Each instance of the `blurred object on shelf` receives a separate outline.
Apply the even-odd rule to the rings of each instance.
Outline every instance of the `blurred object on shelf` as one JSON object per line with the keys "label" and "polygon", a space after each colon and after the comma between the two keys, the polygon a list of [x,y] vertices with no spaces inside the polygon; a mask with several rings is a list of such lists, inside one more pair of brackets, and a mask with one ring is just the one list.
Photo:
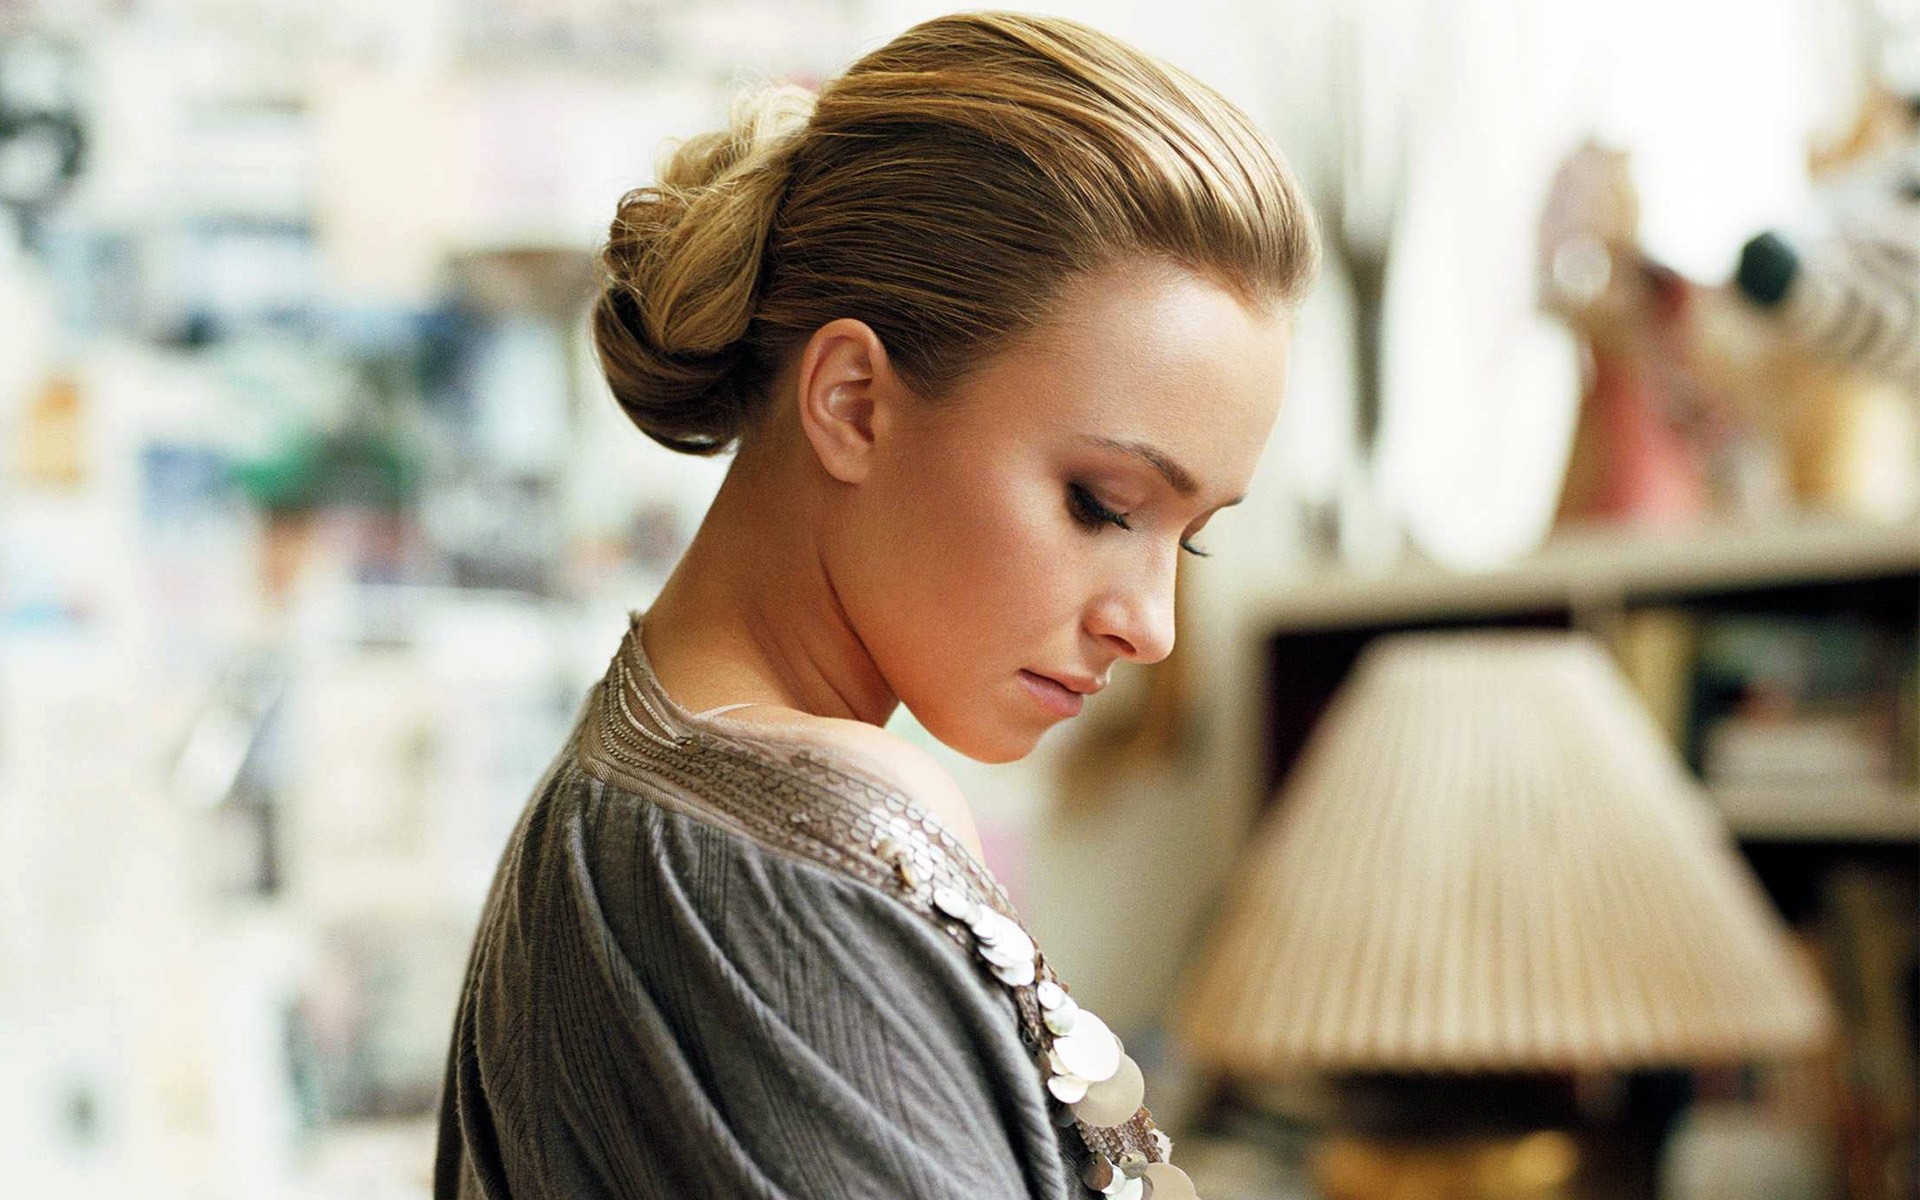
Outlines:
{"label": "blurred object on shelf", "polygon": [[1834,789],[1886,790],[1893,778],[1890,713],[1796,713],[1767,710],[1764,699],[1756,711],[1732,714],[1706,730],[1702,746],[1702,777],[1712,785],[1738,788],[1758,784],[1817,784]]}
{"label": "blurred object on shelf", "polygon": [[288,1015],[288,1069],[302,1100],[302,1122],[307,1133],[332,1122],[390,1121],[431,1113],[446,1064],[434,1052],[444,1040],[447,1023],[439,1002],[451,990],[457,995],[466,953],[463,935],[471,932],[465,915],[382,913],[366,917],[328,921],[319,929],[314,952],[301,974],[298,998]]}
{"label": "blurred object on shelf", "polygon": [[1319,1138],[1317,1122],[1289,1115],[1284,1104],[1247,1105],[1219,1115],[1224,1118],[1205,1130],[1190,1129],[1176,1143],[1188,1174],[1205,1181],[1207,1200],[1328,1200],[1323,1190],[1312,1180],[1312,1152]]}
{"label": "blurred object on shelf", "polygon": [[286,716],[293,729],[292,794],[287,798],[296,850],[292,883],[303,895],[343,897],[373,891],[387,878],[426,876],[434,846],[434,793],[446,731],[432,680],[420,655],[402,644],[349,649],[304,663]]}
{"label": "blurred object on shelf", "polygon": [[453,6],[448,25],[462,67],[469,70],[500,66],[567,66],[582,74],[608,71],[652,77],[669,70],[733,71],[742,60],[766,64],[765,70],[808,76],[809,71],[837,61],[863,7],[841,0],[628,0],[491,0]]}
{"label": "blurred object on shelf", "polygon": [[[1357,58],[1366,65],[1351,95],[1359,137],[1356,175],[1371,188],[1344,200],[1387,235],[1380,323],[1380,404],[1376,478],[1388,520],[1365,521],[1360,530],[1380,556],[1402,548],[1458,570],[1485,570],[1534,549],[1549,528],[1571,430],[1579,368],[1577,342],[1534,302],[1532,221],[1558,155],[1591,117],[1591,75],[1610,14],[1572,4],[1533,9],[1521,20],[1497,4],[1390,1],[1325,5],[1335,30],[1358,24]],[[1309,78],[1326,69],[1303,58],[1299,64]]]}
{"label": "blurred object on shelf", "polygon": [[1769,614],[1720,598],[1632,608],[1615,624],[1610,641],[1625,673],[1664,726],[1672,743],[1701,776],[1716,804],[1741,837],[1912,842],[1920,833],[1920,651],[1911,622],[1912,581],[1894,575],[1849,592],[1787,592],[1783,609]]}
{"label": "blurred object on shelf", "polygon": [[[1909,15],[1904,32],[1882,29],[1885,39],[1877,45],[1884,57],[1864,64],[1861,92],[1849,122],[1819,138],[1809,147],[1808,164],[1814,178],[1834,178],[1884,154],[1912,131],[1915,98],[1920,96],[1920,23]],[[1882,22],[1894,20],[1894,11],[1904,0],[1867,0],[1867,7],[1882,10],[1877,14]],[[1891,61],[1896,54],[1909,60],[1900,65]]]}
{"label": "blurred object on shelf", "polygon": [[12,472],[22,454],[17,446],[19,411],[27,396],[60,366],[58,352],[67,331],[59,325],[58,280],[19,245],[19,221],[4,205],[0,205],[0,432],[6,435],[5,471]]}
{"label": "blurred object on shelf", "polygon": [[1729,292],[1776,344],[1763,380],[1747,380],[1757,414],[1780,441],[1793,492],[1807,506],[1878,519],[1898,519],[1920,509],[1920,97],[1900,101],[1883,89],[1869,93],[1854,135],[1840,148],[1815,156],[1821,209],[1806,216],[1804,232],[1773,228],[1755,235],[1743,247]]}
{"label": "blurred object on shelf", "polygon": [[1736,1103],[1700,1103],[1681,1115],[1662,1160],[1660,1200],[1833,1200],[1831,1147],[1813,1130]]}
{"label": "blurred object on shelf", "polygon": [[233,469],[234,478],[254,503],[269,511],[351,506],[391,512],[408,506],[417,485],[418,464],[407,446],[371,421],[358,419],[344,427],[329,431],[298,429],[260,456],[238,462]]}
{"label": "blurred object on shelf", "polygon": [[1872,520],[1895,521],[1920,510],[1920,472],[1915,466],[1920,446],[1920,396],[1858,370],[1787,356],[1781,364],[1780,378],[1791,382],[1778,420],[1787,473],[1794,494],[1805,507]]}
{"label": "blurred object on shelf", "polygon": [[[1920,236],[1841,237],[1809,247],[1797,247],[1776,231],[1756,235],[1743,249],[1735,280],[1741,295],[1764,311],[1810,353],[1875,373],[1910,391],[1920,390]],[[1903,203],[1920,209],[1920,197]]]}
{"label": "blurred object on shelf", "polygon": [[1722,286],[1691,281],[1647,257],[1640,246],[1635,190],[1625,153],[1588,142],[1563,161],[1541,215],[1539,266],[1541,304],[1577,330],[1588,349],[1587,384],[1556,523],[1684,525],[1713,512],[1762,519],[1790,506],[1891,522],[1920,511],[1920,190],[1912,116],[1900,125],[1897,153],[1882,149],[1856,170],[1879,180],[1878,205],[1862,203],[1863,183],[1826,181],[1824,221],[1840,230],[1797,247],[1776,230],[1748,242],[1733,283]]}
{"label": "blurred object on shelf", "polygon": [[1626,678],[1633,684],[1644,705],[1666,733],[1676,752],[1684,749],[1691,724],[1693,701],[1693,670],[1697,657],[1699,622],[1689,611],[1678,607],[1646,607],[1623,614],[1616,628],[1612,646]]}
{"label": "blurred object on shelf", "polygon": [[223,668],[202,708],[193,717],[168,768],[166,783],[174,804],[193,821],[194,831],[201,836],[201,874],[214,882],[210,890],[223,898],[271,896],[280,887],[282,850],[278,817],[285,770],[284,743],[275,737],[279,706],[288,684],[287,665],[277,647],[242,650]]}
{"label": "blurred object on shelf", "polygon": [[63,372],[46,377],[26,405],[16,437],[14,475],[15,486],[38,491],[77,491],[86,484],[85,410],[80,381]]}
{"label": "blurred object on shelf", "polygon": [[1729,291],[1778,343],[1769,418],[1784,446],[1794,493],[1807,505],[1871,518],[1896,519],[1920,509],[1920,95],[1902,98],[1883,86],[1868,91],[1851,135],[1812,154],[1818,207],[1802,216],[1799,229],[1774,228],[1752,236],[1742,249]]}
{"label": "blurred object on shelf", "polygon": [[1559,526],[1591,522],[1661,525],[1685,525],[1705,513],[1710,505],[1703,452],[1680,409],[1688,398],[1676,367],[1680,354],[1678,341],[1691,291],[1685,279],[1645,258],[1638,248],[1638,205],[1626,153],[1589,141],[1568,156],[1557,171],[1540,219],[1541,305],[1573,326],[1586,347],[1586,381],[1555,524]]}
{"label": "blurred object on shelf", "polygon": [[319,285],[318,247],[305,221],[221,213],[201,216],[186,224],[178,236],[189,245],[181,257],[198,265],[200,269],[173,279],[174,313],[182,341],[190,345],[269,330],[297,331],[318,323],[323,314]]}
{"label": "blurred object on shelf", "polygon": [[472,298],[482,312],[495,318],[526,314],[561,323],[579,319],[596,286],[595,261],[591,252],[577,248],[518,247],[484,251],[470,251],[454,256],[450,264],[458,290]]}
{"label": "blurred object on shelf", "polygon": [[221,430],[230,460],[230,480],[254,506],[266,513],[349,507],[392,513],[410,507],[420,491],[427,449],[413,419],[418,396],[414,382],[375,357],[353,355],[337,345],[307,341],[283,332],[254,330],[186,353],[201,375],[221,389],[228,408]]}
{"label": "blurred object on shelf", "polygon": [[569,350],[569,339],[578,335],[596,278],[592,256],[581,251],[523,249],[466,253],[452,261],[453,278],[464,307],[474,315],[461,389],[470,427],[467,443],[478,459],[474,472],[562,476],[587,383]]}
{"label": "blurred object on shelf", "polygon": [[[1702,452],[1689,434],[1672,416],[1671,394],[1653,360],[1659,349],[1590,341],[1589,374],[1569,463],[1567,486],[1556,519],[1559,524],[1608,523],[1669,526],[1689,524],[1707,512],[1710,504]],[[1670,333],[1686,301],[1686,284],[1669,273],[1641,263],[1632,268],[1640,276],[1658,316],[1646,331],[1657,346],[1662,335]]]}
{"label": "blurred object on shelf", "polygon": [[422,508],[423,524],[445,560],[449,581],[459,587],[480,590],[509,589],[536,595],[552,595],[562,574],[565,531],[558,493],[559,482],[548,476],[528,473],[481,479],[467,479],[441,486]]}
{"label": "blurred object on shelf", "polygon": [[1920,904],[1911,878],[1862,864],[1847,864],[1832,869],[1821,883],[1825,901],[1818,929],[1823,969],[1840,1008],[1841,1030],[1833,1072],[1845,1193],[1849,1200],[1908,1200],[1920,1190],[1920,1129],[1916,1120],[1916,1032],[1920,1009],[1915,983],[1920,966],[1920,935],[1913,917]]}
{"label": "blurred object on shelf", "polygon": [[34,220],[66,194],[83,167],[89,142],[79,90],[80,55],[76,47],[36,33],[24,32],[0,38],[0,205],[11,207],[31,234]]}
{"label": "blurred object on shelf", "polygon": [[1639,259],[1638,241],[1639,205],[1628,152],[1588,139],[1564,158],[1556,170],[1539,220],[1537,268],[1540,303],[1550,312],[1577,325],[1586,336],[1606,341],[1621,340],[1643,302],[1636,285],[1642,282],[1622,273]]}
{"label": "blurred object on shelf", "polygon": [[1852,138],[1814,159],[1828,209],[1820,231],[1799,237],[1779,229],[1759,233],[1744,245],[1735,277],[1740,295],[1768,314],[1789,338],[1812,355],[1880,375],[1920,402],[1920,95],[1898,100],[1883,88],[1868,96]]}
{"label": "blurred object on shelf", "polygon": [[338,1121],[310,1130],[303,1146],[302,1169],[305,1196],[360,1200],[429,1200],[432,1194],[432,1173],[438,1127],[437,1114],[388,1120]]}
{"label": "blurred object on shelf", "polygon": [[[1832,1006],[1683,762],[1597,642],[1580,634],[1510,630],[1386,635],[1370,642],[1285,781],[1180,997],[1176,1021],[1195,1061],[1224,1080],[1266,1080],[1305,1070],[1371,1082],[1380,1134],[1433,1147],[1463,1133],[1580,1132],[1583,1115],[1562,1082],[1577,1072],[1653,1070],[1814,1054],[1832,1036]],[[1629,1178],[1649,1178],[1669,1108],[1618,1116]],[[1515,1112],[1538,1119],[1512,1129]]]}
{"label": "blurred object on shelf", "polygon": [[260,591],[263,603],[270,614],[284,613],[297,594],[312,551],[319,519],[311,510],[286,509],[269,512],[261,532]]}
{"label": "blurred object on shelf", "polygon": [[1705,783],[1716,788],[1765,785],[1883,793],[1916,783],[1915,748],[1901,737],[1899,696],[1915,687],[1913,635],[1881,628],[1856,617],[1711,613],[1702,619],[1686,750]]}
{"label": "blurred object on shelf", "polygon": [[[1343,269],[1351,291],[1354,387],[1350,453],[1340,490],[1340,549],[1345,560],[1364,566],[1382,567],[1405,551],[1404,519],[1389,500],[1379,451],[1386,400],[1387,282],[1407,191],[1410,127],[1422,76],[1404,69],[1411,31],[1426,14],[1410,8],[1394,15],[1409,29],[1391,37],[1378,25],[1387,9],[1361,4],[1352,19],[1332,26],[1331,79],[1336,102],[1328,107],[1329,139],[1335,147],[1337,185],[1326,189],[1322,217],[1327,254]],[[1436,57],[1446,53],[1441,46],[1428,46]]]}

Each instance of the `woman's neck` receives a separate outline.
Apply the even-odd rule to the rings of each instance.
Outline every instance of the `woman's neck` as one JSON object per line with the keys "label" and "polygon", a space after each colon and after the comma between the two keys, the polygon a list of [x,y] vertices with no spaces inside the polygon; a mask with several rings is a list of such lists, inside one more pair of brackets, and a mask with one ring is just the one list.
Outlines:
{"label": "woman's neck", "polygon": [[814,539],[813,506],[801,500],[806,488],[741,468],[748,465],[736,460],[693,540],[646,614],[646,650],[664,689],[690,712],[747,701],[884,726],[898,704],[839,603]]}

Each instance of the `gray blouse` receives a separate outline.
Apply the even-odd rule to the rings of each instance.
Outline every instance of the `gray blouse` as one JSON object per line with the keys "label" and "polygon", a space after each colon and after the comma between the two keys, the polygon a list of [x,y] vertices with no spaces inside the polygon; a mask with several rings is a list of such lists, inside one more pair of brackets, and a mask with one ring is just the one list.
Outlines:
{"label": "gray blouse", "polygon": [[1191,1184],[1166,1161],[1171,1145],[1138,1102],[1138,1073],[1130,1060],[1110,1067],[1106,1027],[1067,996],[986,867],[887,778],[798,734],[686,712],[664,692],[645,656],[637,610],[605,676],[588,691],[566,742],[535,789],[499,861],[470,953],[442,1086],[434,1182],[435,1200],[596,1200],[600,1197],[738,1200],[1061,1200],[1107,1194],[1126,1200],[1191,1195]]}

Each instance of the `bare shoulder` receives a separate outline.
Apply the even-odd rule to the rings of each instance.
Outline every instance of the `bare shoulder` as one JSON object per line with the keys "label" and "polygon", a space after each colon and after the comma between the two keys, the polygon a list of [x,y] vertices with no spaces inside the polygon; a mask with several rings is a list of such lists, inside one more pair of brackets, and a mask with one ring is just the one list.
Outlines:
{"label": "bare shoulder", "polygon": [[822,716],[774,706],[757,706],[732,715],[737,719],[756,714],[749,720],[790,729],[801,728],[844,751],[848,757],[894,783],[898,789],[932,814],[978,858],[983,857],[978,832],[965,796],[950,772],[929,753],[884,728],[856,720]]}

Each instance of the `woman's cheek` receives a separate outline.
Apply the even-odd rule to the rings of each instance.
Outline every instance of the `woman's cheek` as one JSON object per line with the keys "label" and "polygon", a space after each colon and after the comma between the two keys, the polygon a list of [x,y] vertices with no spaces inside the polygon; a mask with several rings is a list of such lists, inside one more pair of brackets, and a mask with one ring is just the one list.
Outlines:
{"label": "woman's cheek", "polygon": [[1029,488],[1007,474],[986,471],[948,480],[942,510],[951,518],[946,527],[937,534],[942,552],[975,565],[1021,558],[1031,551],[1038,527],[1038,513]]}
{"label": "woman's cheek", "polygon": [[1020,531],[1011,541],[999,568],[1006,578],[1006,586],[1024,599],[1029,614],[1050,619],[1072,588],[1082,566],[1090,538],[1066,513],[1064,496],[1049,491],[1042,495],[1031,495],[1010,523]]}

